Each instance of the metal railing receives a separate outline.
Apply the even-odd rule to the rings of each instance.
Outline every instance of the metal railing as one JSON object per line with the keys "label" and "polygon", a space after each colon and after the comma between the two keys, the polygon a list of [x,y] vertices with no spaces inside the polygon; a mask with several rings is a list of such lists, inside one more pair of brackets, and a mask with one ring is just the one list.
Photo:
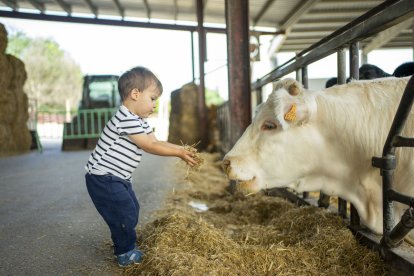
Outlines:
{"label": "metal railing", "polygon": [[231,130],[230,125],[230,113],[229,104],[230,103],[226,102],[218,106],[217,111],[217,126],[219,130],[220,144],[220,153],[223,157],[231,148],[230,133]]}
{"label": "metal railing", "polygon": [[[256,95],[258,105],[262,100],[262,91],[263,87],[295,71],[297,78],[301,78],[306,88],[308,78],[307,73],[307,65],[326,57],[331,54],[337,52],[338,60],[338,84],[345,83],[346,77],[346,50],[349,46],[350,77],[358,80],[359,56],[359,41],[395,25],[414,16],[414,0],[395,0],[393,1],[385,1],[381,4],[298,54],[293,58],[272,71],[252,84],[252,90]],[[391,232],[392,222],[392,201],[399,201],[413,207],[414,203],[413,198],[399,194],[392,190],[392,184],[385,183],[384,199],[384,237],[380,246],[375,238],[360,229],[359,224],[359,217],[354,207],[351,204],[350,229],[366,244],[375,249],[379,250],[384,258],[403,269],[411,272],[414,268],[414,256],[407,257],[405,252],[396,252],[399,250],[388,250],[388,248],[397,246],[406,233],[414,227],[412,207],[404,215],[402,220]],[[229,139],[224,128],[231,123],[230,119],[225,115],[229,113],[229,104],[223,104],[219,109],[218,121],[225,120],[219,124],[222,141],[224,146],[222,150],[225,154],[230,149],[226,143]],[[393,126],[394,132],[390,134],[389,140],[385,147],[392,152],[395,147],[414,143],[412,139],[398,137],[402,121]],[[338,204],[338,212],[342,217],[347,218],[347,201],[339,199]],[[389,167],[381,169],[387,172],[383,175],[384,181],[390,181]],[[400,113],[407,115],[409,111],[398,111],[395,121],[399,121],[401,117]],[[410,92],[405,91],[402,102],[409,101],[406,95]],[[384,149],[384,156],[389,157],[390,153]],[[298,201],[304,201],[298,197]],[[410,91],[411,87],[406,89]]]}
{"label": "metal railing", "polygon": [[[395,116],[383,149],[382,157],[372,157],[372,165],[380,169],[383,182],[383,237],[380,243],[389,248],[393,248],[397,247],[402,243],[403,239],[414,227],[414,198],[410,196],[405,195],[393,190],[394,171],[397,163],[395,152],[397,147],[414,147],[414,139],[400,136],[408,116],[412,108],[414,97],[414,76],[412,76],[409,81],[403,95]],[[393,228],[394,224],[393,207],[393,200],[409,206],[403,215],[399,223]],[[406,183],[406,185],[412,185],[412,183]]]}
{"label": "metal railing", "polygon": [[[40,152],[44,151],[41,141],[44,139],[49,140],[62,141],[62,150],[66,141],[86,140],[85,144],[87,144],[89,139],[91,143],[99,137],[106,124],[116,111],[117,108],[83,109],[73,112],[69,110],[58,109],[38,110],[36,99],[29,99],[29,118],[27,124],[32,136],[32,149],[36,149]],[[74,143],[67,143],[66,144],[71,145]]]}
{"label": "metal railing", "polygon": [[31,149],[35,149],[39,152],[41,153],[43,152],[43,148],[39,138],[37,126],[38,126],[38,122],[37,117],[38,117],[37,106],[37,101],[34,99],[28,99],[28,113],[29,117],[28,118],[27,125],[31,135],[32,139],[32,144],[30,148]]}

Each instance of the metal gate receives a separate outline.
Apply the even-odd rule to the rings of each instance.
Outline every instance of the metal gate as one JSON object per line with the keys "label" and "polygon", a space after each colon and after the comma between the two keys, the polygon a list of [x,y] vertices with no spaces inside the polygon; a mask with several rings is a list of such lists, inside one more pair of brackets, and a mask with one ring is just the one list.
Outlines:
{"label": "metal gate", "polygon": [[[400,194],[392,190],[392,176],[395,165],[395,147],[404,146],[414,147],[414,139],[399,136],[405,120],[411,108],[414,96],[413,76],[406,89],[385,146],[382,158],[373,157],[373,165],[380,168],[383,177],[384,217],[384,235],[381,243],[372,233],[362,230],[359,224],[359,216],[351,204],[349,226],[359,240],[376,250],[380,251],[382,256],[393,266],[408,272],[414,272],[414,257],[412,250],[408,251],[397,247],[403,238],[414,226],[414,198]],[[301,52],[291,59],[252,84],[252,90],[256,95],[259,105],[263,87],[295,71],[297,78],[302,80],[303,84],[307,88],[308,74],[307,66],[337,51],[338,59],[338,84],[345,83],[346,75],[346,50],[349,46],[350,76],[354,79],[359,79],[358,72],[359,64],[358,57],[359,45],[358,41],[393,26],[414,15],[414,6],[412,0],[402,0],[400,1],[386,1],[370,11]],[[230,141],[229,126],[231,122],[231,116],[228,103],[221,105],[218,116],[220,131],[223,143],[222,154],[228,153],[232,145],[228,145],[225,141]],[[397,201],[410,206],[401,221],[395,228],[391,229],[393,220],[392,207],[392,201]],[[310,200],[306,199],[306,193],[301,197],[284,189],[277,189],[268,193],[280,195],[300,204],[310,204]],[[346,201],[339,199],[338,206],[338,214],[347,220],[348,214]]]}
{"label": "metal gate", "polygon": [[43,149],[41,141],[50,140],[58,141],[62,143],[62,150],[73,150],[90,148],[94,147],[105,125],[117,110],[116,108],[82,109],[74,111],[60,109],[38,110],[37,104],[36,100],[31,99],[29,102],[29,114],[28,127],[32,134],[34,147],[41,153]]}

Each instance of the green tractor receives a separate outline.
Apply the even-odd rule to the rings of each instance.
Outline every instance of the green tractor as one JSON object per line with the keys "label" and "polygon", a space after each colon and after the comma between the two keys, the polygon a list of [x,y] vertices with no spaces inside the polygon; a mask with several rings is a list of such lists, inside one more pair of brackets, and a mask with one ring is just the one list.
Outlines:
{"label": "green tractor", "polygon": [[122,102],[118,92],[118,76],[114,75],[88,75],[84,77],[82,98],[80,102],[77,114],[72,118],[71,122],[64,122],[62,147],[62,151],[92,149],[94,148],[105,125],[115,112]]}

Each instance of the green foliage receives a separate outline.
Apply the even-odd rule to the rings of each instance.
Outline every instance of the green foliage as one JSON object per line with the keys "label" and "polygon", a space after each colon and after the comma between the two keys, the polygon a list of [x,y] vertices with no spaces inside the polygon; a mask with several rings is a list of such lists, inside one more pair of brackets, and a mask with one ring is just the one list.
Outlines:
{"label": "green foliage", "polygon": [[156,106],[154,112],[154,113],[158,113],[160,106],[160,102],[159,98],[156,102]]}
{"label": "green foliage", "polygon": [[65,106],[60,104],[48,103],[44,104],[43,104],[39,106],[38,107],[38,112],[53,113],[53,112],[56,113],[57,111],[61,111],[65,110]]}
{"label": "green foliage", "polygon": [[224,102],[224,101],[219,94],[217,90],[212,90],[207,88],[205,92],[205,97],[206,105],[208,106],[215,105],[219,105]]}
{"label": "green foliage", "polygon": [[24,62],[28,77],[24,89],[28,96],[37,100],[39,106],[65,107],[66,101],[68,100],[72,108],[78,105],[82,92],[82,79],[83,75],[78,64],[66,53],[62,50],[56,42],[51,39],[45,38],[31,38],[20,32],[14,32],[8,36],[8,47],[6,52],[19,58]]}
{"label": "green foliage", "polygon": [[28,37],[23,33],[19,31],[8,37],[8,42],[7,53],[17,57],[20,57],[24,49],[27,48],[30,42],[30,38]]}

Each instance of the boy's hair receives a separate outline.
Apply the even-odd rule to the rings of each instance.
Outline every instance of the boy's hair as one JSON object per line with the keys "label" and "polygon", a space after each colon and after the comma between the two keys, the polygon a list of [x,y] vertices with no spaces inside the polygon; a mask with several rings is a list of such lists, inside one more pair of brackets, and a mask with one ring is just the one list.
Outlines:
{"label": "boy's hair", "polygon": [[153,84],[158,89],[161,95],[163,91],[163,86],[157,77],[148,69],[144,67],[139,66],[131,69],[122,74],[118,81],[118,88],[121,99],[123,102],[127,98],[130,92],[135,88],[142,92]]}

